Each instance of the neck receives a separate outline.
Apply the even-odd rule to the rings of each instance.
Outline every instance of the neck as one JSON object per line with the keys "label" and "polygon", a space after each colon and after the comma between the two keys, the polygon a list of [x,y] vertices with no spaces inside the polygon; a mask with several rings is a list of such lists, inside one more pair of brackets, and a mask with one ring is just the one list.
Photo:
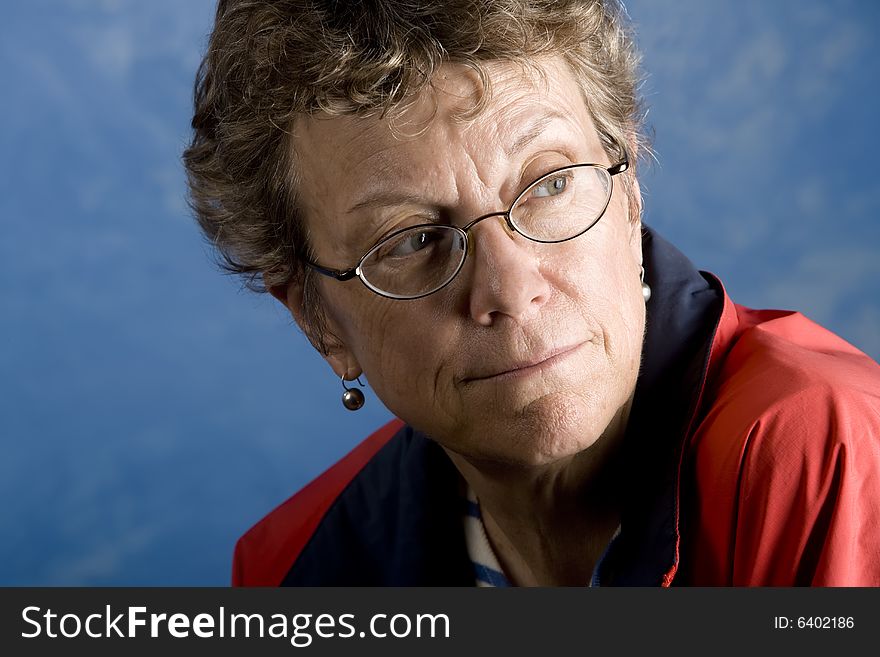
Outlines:
{"label": "neck", "polygon": [[628,403],[619,413],[603,435],[588,448],[570,457],[543,466],[522,466],[484,462],[446,451],[479,499],[488,538],[509,579],[519,586],[535,586],[586,585],[597,562],[620,522],[617,457],[629,411]]}

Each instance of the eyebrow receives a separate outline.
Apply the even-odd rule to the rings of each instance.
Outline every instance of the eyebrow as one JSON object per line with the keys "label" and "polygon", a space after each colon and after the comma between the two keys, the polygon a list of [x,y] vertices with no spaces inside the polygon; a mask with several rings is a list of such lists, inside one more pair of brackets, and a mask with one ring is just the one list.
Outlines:
{"label": "eyebrow", "polygon": [[[425,200],[422,196],[412,193],[390,190],[388,191],[381,191],[368,197],[346,211],[346,214],[352,214],[364,208],[389,207],[397,207],[406,205],[419,206],[426,206]],[[358,223],[356,230],[346,231],[342,240],[348,247],[363,247],[362,241],[366,230],[379,229],[384,222],[380,214],[367,215],[366,224]]]}
{"label": "eyebrow", "polygon": [[350,214],[369,207],[383,207],[410,204],[424,204],[424,198],[412,193],[392,191],[383,191],[369,196],[365,199],[359,202],[347,210],[345,214]]}
{"label": "eyebrow", "polygon": [[[389,190],[375,193],[362,200],[347,210],[345,214],[351,214],[367,208],[388,207],[399,205],[424,205],[425,199],[413,193]],[[534,121],[505,148],[505,153],[508,157],[512,157],[522,152],[526,147],[543,133],[547,126],[555,120],[566,120],[566,116],[556,111],[550,111]]]}
{"label": "eyebrow", "polygon": [[511,157],[520,153],[533,141],[542,134],[548,125],[553,121],[557,119],[565,119],[565,116],[557,112],[553,111],[541,116],[535,121],[513,141],[511,145],[505,149],[506,156]]}

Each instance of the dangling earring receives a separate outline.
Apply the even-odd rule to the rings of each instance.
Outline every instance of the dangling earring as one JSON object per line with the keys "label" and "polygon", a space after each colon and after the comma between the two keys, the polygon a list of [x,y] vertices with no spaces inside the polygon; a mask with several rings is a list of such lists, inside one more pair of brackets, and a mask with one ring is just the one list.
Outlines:
{"label": "dangling earring", "polygon": [[650,300],[652,291],[650,286],[646,283],[644,279],[645,275],[645,270],[643,266],[640,269],[640,279],[644,301],[646,303]]}
{"label": "dangling earring", "polygon": [[[346,381],[343,374],[341,380],[345,391],[342,396],[342,402],[346,409],[353,411],[359,410],[365,404],[365,398],[363,392],[356,388],[348,388],[345,384]],[[356,381],[362,388],[364,384],[360,382],[359,376]]]}

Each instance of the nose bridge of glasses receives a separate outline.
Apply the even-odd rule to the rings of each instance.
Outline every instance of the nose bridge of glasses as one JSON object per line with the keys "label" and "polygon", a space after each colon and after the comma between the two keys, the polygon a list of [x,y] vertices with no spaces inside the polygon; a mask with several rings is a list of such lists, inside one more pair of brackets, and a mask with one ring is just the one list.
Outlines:
{"label": "nose bridge of glasses", "polygon": [[517,231],[510,218],[509,210],[504,211],[499,211],[486,214],[475,219],[463,227],[462,229],[466,234],[470,235],[472,229],[485,220],[495,217],[503,218],[502,224],[504,227],[506,232],[511,236]]}
{"label": "nose bridge of glasses", "polygon": [[493,212],[483,215],[475,219],[466,225],[462,229],[469,238],[467,248],[468,256],[473,254],[475,240],[470,237],[472,229],[481,223],[488,219],[495,218],[503,218],[502,225],[504,230],[508,237],[513,238],[517,231],[510,218],[509,210]]}

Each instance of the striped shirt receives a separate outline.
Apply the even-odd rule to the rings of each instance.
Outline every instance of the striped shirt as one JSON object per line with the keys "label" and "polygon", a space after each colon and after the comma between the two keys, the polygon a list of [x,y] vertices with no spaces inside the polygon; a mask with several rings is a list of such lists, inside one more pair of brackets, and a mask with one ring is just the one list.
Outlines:
{"label": "striped shirt", "polygon": [[473,566],[477,587],[508,587],[512,585],[503,572],[497,557],[488,539],[483,521],[479,503],[473,490],[468,486],[464,518],[464,526],[467,549]]}

